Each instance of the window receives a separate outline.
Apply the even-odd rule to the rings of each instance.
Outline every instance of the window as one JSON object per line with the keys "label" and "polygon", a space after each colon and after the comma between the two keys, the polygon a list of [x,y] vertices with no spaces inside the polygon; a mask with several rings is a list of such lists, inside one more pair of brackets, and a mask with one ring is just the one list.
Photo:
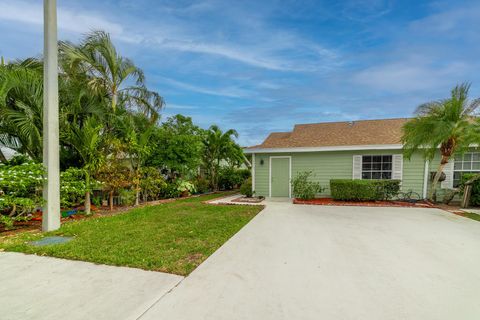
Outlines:
{"label": "window", "polygon": [[480,173],[480,155],[479,151],[474,153],[466,153],[462,155],[456,155],[454,159],[454,168],[453,183],[453,187],[458,187],[461,181],[461,178],[464,173]]}
{"label": "window", "polygon": [[362,179],[392,179],[392,155],[363,155],[362,158]]}

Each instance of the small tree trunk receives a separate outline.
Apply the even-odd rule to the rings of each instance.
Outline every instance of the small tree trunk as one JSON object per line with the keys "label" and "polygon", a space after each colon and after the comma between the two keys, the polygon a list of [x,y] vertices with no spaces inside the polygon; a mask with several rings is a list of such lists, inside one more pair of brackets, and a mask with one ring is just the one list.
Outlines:
{"label": "small tree trunk", "polygon": [[467,184],[466,186],[465,184],[464,192],[462,197],[461,206],[463,208],[467,208],[469,205],[472,188],[472,186],[471,184]]}
{"label": "small tree trunk", "polygon": [[90,195],[90,191],[87,190],[85,194],[85,203],[84,201],[85,213],[86,215],[90,215],[91,213],[91,204]]}
{"label": "small tree trunk", "polygon": [[85,214],[88,215],[90,215],[91,211],[91,207],[90,192],[90,176],[88,172],[86,172],[85,175],[85,186],[86,188],[84,206]]}
{"label": "small tree trunk", "polygon": [[135,206],[138,206],[139,205],[140,193],[138,187],[136,190],[136,193]]}
{"label": "small tree trunk", "polygon": [[135,186],[136,194],[134,207],[139,205],[140,197],[140,161],[138,161],[138,164],[135,170]]}
{"label": "small tree trunk", "polygon": [[109,203],[110,211],[113,211],[113,190],[109,192]]}
{"label": "small tree trunk", "polygon": [[448,158],[445,159],[442,155],[442,160],[438,168],[433,180],[431,188],[429,192],[429,194],[428,198],[430,201],[434,201],[434,195],[436,192],[436,188],[442,173],[445,166],[448,162]]}

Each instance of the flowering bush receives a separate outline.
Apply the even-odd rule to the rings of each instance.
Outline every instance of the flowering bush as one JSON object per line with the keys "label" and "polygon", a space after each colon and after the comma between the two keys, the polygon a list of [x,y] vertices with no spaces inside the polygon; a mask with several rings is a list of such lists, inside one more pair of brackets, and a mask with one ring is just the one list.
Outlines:
{"label": "flowering bush", "polygon": [[77,205],[83,201],[85,196],[86,189],[85,180],[85,173],[83,169],[81,169],[72,167],[61,173],[60,180],[61,180],[60,191],[61,199],[60,197],[61,208],[69,208],[73,206]]}
{"label": "flowering bush", "polygon": [[7,227],[11,227],[14,221],[24,219],[38,207],[44,204],[41,195],[41,189],[44,179],[44,169],[42,164],[31,162],[27,162],[20,165],[0,165],[0,222]]}

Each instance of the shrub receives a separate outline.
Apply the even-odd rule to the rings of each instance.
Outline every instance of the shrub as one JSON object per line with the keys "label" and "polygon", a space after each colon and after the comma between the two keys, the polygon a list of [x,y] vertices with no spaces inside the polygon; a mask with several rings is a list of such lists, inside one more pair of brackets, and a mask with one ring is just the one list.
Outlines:
{"label": "shrub", "polygon": [[12,226],[15,221],[23,220],[27,219],[34,210],[43,204],[43,200],[41,196],[41,190],[43,182],[43,176],[44,170],[42,164],[31,162],[27,162],[20,165],[0,165],[0,216],[0,223],[4,224],[7,228]]}
{"label": "shrub", "polygon": [[136,191],[131,189],[120,189],[118,192],[122,205],[131,206],[135,204],[136,195]]}
{"label": "shrub", "polygon": [[141,194],[144,201],[148,201],[148,199],[156,200],[162,195],[167,187],[167,184],[163,176],[160,171],[156,168],[152,167],[144,167],[139,170],[141,175],[140,184]]}
{"label": "shrub", "polygon": [[309,181],[309,177],[313,174],[310,170],[305,172],[299,172],[296,177],[292,181],[292,187],[293,195],[297,198],[304,200],[310,199],[314,198],[316,194],[321,192],[325,189],[322,188],[318,182]]}
{"label": "shrub", "polygon": [[172,198],[176,198],[180,197],[181,191],[180,193],[177,187],[177,185],[174,181],[168,183],[164,190],[162,190],[162,195],[161,193],[162,198],[166,198],[167,199]]}
{"label": "shrub", "polygon": [[229,167],[223,167],[219,169],[218,181],[218,185],[221,190],[230,190],[239,186],[250,176],[250,171],[247,169],[237,169]]}
{"label": "shrub", "polygon": [[189,195],[195,193],[196,191],[195,186],[192,182],[180,179],[179,178],[176,182],[176,186],[177,190],[180,194],[188,193]]}
{"label": "shrub", "polygon": [[[472,183],[472,186],[470,198],[470,203],[468,203],[472,206],[479,206],[480,204],[480,180],[477,180]],[[461,178],[460,188],[463,190],[465,182],[477,175],[478,174],[472,173],[464,173]]]}
{"label": "shrub", "polygon": [[339,179],[332,179],[330,182],[330,189],[332,198],[336,200],[357,201],[365,201],[386,200],[395,196],[400,189],[400,180],[361,180]]}
{"label": "shrub", "polygon": [[200,176],[199,176],[195,179],[194,184],[198,193],[206,193],[210,191],[210,183],[207,179]]}
{"label": "shrub", "polygon": [[252,185],[252,180],[253,179],[249,178],[248,179],[244,181],[240,188],[240,193],[245,196],[250,198],[251,197],[253,196]]}
{"label": "shrub", "polygon": [[84,170],[72,167],[68,169],[61,173],[60,178],[61,183],[60,188],[60,202],[62,208],[70,208],[80,203],[84,200],[86,190],[85,181],[85,174]]}

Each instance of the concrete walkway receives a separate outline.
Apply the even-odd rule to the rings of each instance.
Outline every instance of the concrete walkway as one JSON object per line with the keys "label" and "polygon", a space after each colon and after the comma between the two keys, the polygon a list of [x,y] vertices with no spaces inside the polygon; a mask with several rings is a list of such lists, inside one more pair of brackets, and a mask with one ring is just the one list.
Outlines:
{"label": "concrete walkway", "polygon": [[72,320],[77,319],[136,319],[147,309],[181,281],[183,277],[164,273],[143,271],[138,269],[98,265],[90,263],[15,253],[5,253],[0,253],[0,319],[5,320],[47,319],[49,320],[66,319]]}
{"label": "concrete walkway", "polygon": [[208,259],[174,289],[160,300],[142,316],[141,320],[182,319],[260,319],[264,320],[299,319],[342,319],[391,320],[396,319],[449,320],[453,319],[480,320],[480,223],[436,209],[343,207],[306,206],[269,202],[267,208]]}

